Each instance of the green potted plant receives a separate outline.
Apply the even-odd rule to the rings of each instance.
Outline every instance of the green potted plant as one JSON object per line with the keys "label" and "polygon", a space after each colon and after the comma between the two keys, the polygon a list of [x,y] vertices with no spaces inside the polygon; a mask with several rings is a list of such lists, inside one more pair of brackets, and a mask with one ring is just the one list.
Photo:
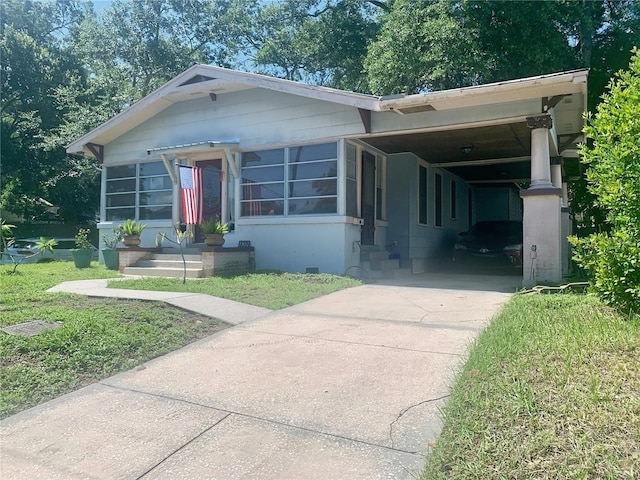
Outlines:
{"label": "green potted plant", "polygon": [[118,270],[119,266],[119,254],[116,248],[118,244],[122,239],[123,235],[121,230],[119,227],[112,230],[112,234],[103,234],[103,241],[104,247],[101,251],[106,268],[112,270]]}
{"label": "green potted plant", "polygon": [[88,240],[89,229],[84,229],[80,228],[75,236],[75,244],[76,248],[71,250],[71,254],[76,268],[86,268],[90,266],[91,260],[95,248]]}
{"label": "green potted plant", "polygon": [[205,244],[209,246],[222,246],[224,243],[224,234],[229,233],[228,224],[220,222],[219,218],[212,218],[199,224],[201,230],[205,236]]}
{"label": "green potted plant", "polygon": [[126,247],[136,246],[140,246],[140,236],[146,225],[137,222],[131,219],[127,219],[118,227],[122,233],[122,242]]}

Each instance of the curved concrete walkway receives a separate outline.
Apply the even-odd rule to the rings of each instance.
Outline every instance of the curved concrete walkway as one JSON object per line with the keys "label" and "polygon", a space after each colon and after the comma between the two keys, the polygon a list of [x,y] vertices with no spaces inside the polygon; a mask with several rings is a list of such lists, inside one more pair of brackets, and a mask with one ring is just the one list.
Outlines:
{"label": "curved concrete walkway", "polygon": [[[234,315],[238,325],[138,367],[1,421],[2,445],[1,477],[15,479],[116,479],[413,479],[423,464],[428,443],[434,440],[440,428],[438,410],[448,398],[448,387],[470,343],[519,283],[519,278],[434,275],[388,285],[366,285],[341,291],[273,313],[257,312],[247,321]],[[168,300],[180,302],[180,308],[196,308],[196,299],[160,292]],[[74,292],[99,295],[97,284],[73,284]],[[207,314],[223,319],[224,302]],[[129,299],[136,294],[129,290],[118,290]]]}

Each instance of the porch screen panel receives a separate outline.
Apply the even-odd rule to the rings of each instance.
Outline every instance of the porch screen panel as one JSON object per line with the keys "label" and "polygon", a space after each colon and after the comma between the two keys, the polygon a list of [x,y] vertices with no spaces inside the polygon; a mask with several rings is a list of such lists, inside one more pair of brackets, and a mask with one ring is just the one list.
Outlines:
{"label": "porch screen panel", "polygon": [[165,219],[172,219],[172,207],[173,195],[172,184],[163,162],[151,162],[139,165],[139,210],[138,219],[142,220]]}
{"label": "porch screen panel", "polygon": [[309,214],[324,214],[337,212],[337,143],[328,143],[291,148],[289,154],[288,210],[290,215]]}
{"label": "porch screen panel", "polygon": [[105,207],[106,221],[113,221],[124,220],[128,218],[135,218],[136,188],[136,182],[137,172],[136,165],[121,165],[123,166],[106,167],[106,188]]}
{"label": "porch screen panel", "polygon": [[355,146],[351,144],[347,144],[346,153],[346,214],[349,216],[356,217],[358,216],[357,193],[357,150]]}
{"label": "porch screen panel", "polygon": [[105,221],[119,221],[127,219],[143,220],[158,219],[172,219],[173,192],[170,178],[162,162],[148,162],[146,163],[107,167],[106,172]]}
{"label": "porch screen panel", "polygon": [[241,205],[241,216],[284,215],[284,179],[285,149],[268,150],[243,153],[241,167],[241,190],[242,194]]}

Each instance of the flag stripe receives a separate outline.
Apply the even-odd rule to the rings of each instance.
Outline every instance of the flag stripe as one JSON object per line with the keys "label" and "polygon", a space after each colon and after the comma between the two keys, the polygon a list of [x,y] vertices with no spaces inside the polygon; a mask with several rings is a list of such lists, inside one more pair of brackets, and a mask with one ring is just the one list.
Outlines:
{"label": "flag stripe", "polygon": [[203,192],[202,169],[194,167],[180,165],[181,192],[183,220],[185,224],[198,224],[202,222]]}

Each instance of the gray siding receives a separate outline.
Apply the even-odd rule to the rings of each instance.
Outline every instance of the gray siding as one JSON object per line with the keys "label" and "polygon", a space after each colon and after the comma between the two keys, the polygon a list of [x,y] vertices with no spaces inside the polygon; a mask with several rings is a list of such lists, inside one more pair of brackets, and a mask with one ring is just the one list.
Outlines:
{"label": "gray siding", "polygon": [[[390,243],[397,240],[398,244],[393,251],[400,254],[402,266],[415,266],[419,264],[434,265],[450,259],[453,244],[458,237],[459,233],[468,229],[468,185],[461,179],[454,176],[445,170],[428,167],[427,210],[428,224],[424,225],[418,224],[418,165],[425,165],[414,154],[397,154],[388,156],[387,188],[388,196],[388,218],[389,226],[386,239]],[[435,192],[434,183],[435,173],[439,173],[442,177],[442,227],[435,227]],[[451,179],[456,180],[456,218],[451,218]]]}

